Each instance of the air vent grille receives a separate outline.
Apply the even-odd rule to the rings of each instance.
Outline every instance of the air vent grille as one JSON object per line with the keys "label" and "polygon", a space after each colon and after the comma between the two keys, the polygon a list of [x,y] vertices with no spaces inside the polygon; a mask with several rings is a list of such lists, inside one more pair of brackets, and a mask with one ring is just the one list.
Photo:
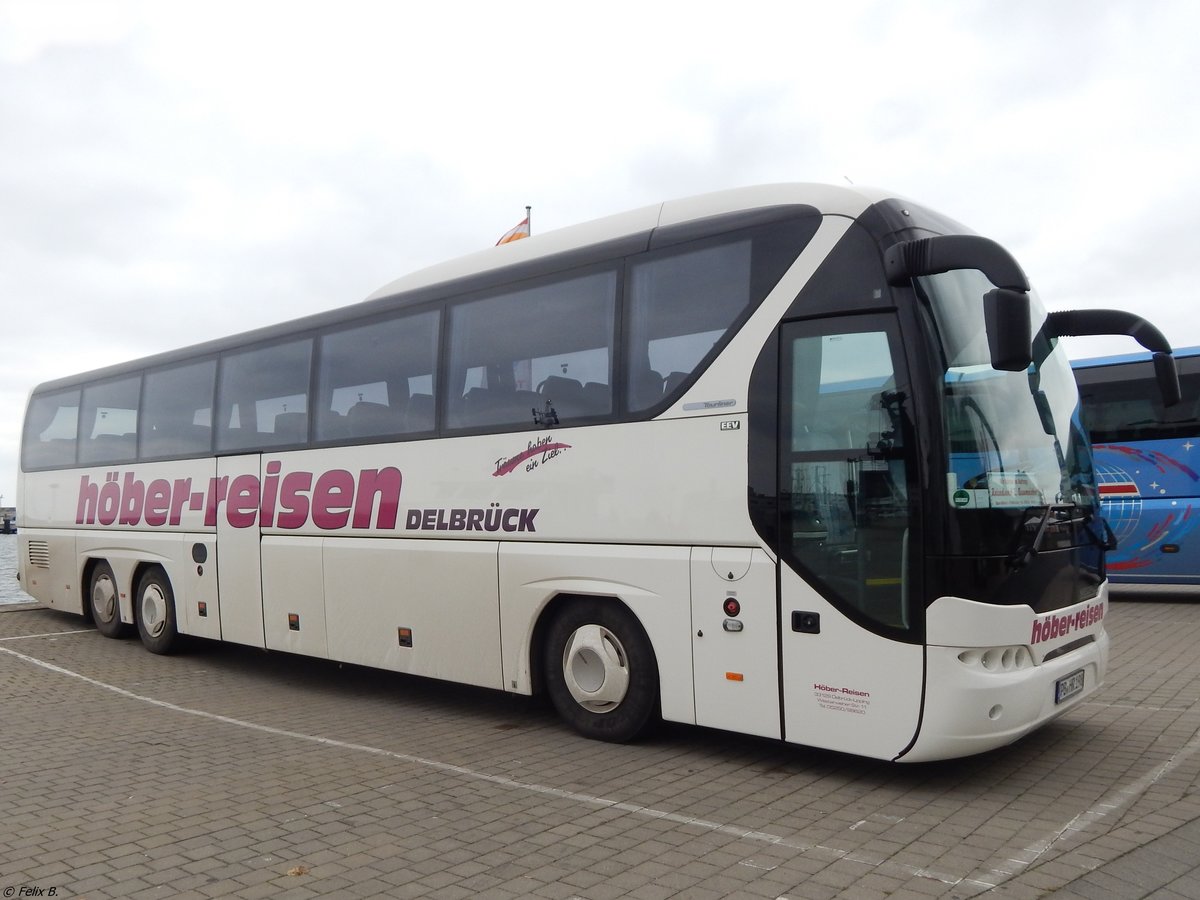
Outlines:
{"label": "air vent grille", "polygon": [[30,540],[28,544],[28,560],[30,565],[41,568],[50,569],[50,552],[48,542],[40,540]]}

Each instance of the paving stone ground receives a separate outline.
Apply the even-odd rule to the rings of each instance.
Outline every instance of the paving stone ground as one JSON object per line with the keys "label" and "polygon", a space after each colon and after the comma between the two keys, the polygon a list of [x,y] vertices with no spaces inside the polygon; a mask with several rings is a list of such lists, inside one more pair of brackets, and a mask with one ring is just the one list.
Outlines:
{"label": "paving stone ground", "polygon": [[1158,596],[1115,601],[1107,619],[1114,646],[1107,686],[1101,694],[1016,745],[972,759],[916,766],[895,765],[690,727],[665,726],[650,739],[623,747],[578,738],[536,701],[316,660],[198,641],[172,658],[149,655],[136,640],[104,639],[80,619],[40,608],[0,611],[0,896],[15,897],[309,897],[776,898],[1197,898],[1200,883],[1200,602]]}

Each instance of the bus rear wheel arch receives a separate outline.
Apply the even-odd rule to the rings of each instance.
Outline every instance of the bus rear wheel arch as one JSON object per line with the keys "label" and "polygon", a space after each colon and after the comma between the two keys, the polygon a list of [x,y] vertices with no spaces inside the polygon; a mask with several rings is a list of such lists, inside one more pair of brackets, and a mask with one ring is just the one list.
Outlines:
{"label": "bus rear wheel arch", "polygon": [[139,635],[144,646],[150,651],[157,654],[168,654],[177,649],[179,643],[173,590],[165,571],[160,566],[150,566],[139,573],[135,597],[134,608]]}
{"label": "bus rear wheel arch", "polygon": [[613,742],[627,742],[640,736],[659,716],[658,667],[650,640],[634,614],[616,599],[581,596],[558,603],[543,637],[541,671],[547,693],[560,717],[586,737]]}
{"label": "bus rear wheel arch", "polygon": [[92,560],[89,567],[87,579],[87,600],[84,614],[91,619],[96,628],[102,635],[112,638],[120,638],[128,635],[128,627],[121,621],[119,587],[111,566],[105,559]]}

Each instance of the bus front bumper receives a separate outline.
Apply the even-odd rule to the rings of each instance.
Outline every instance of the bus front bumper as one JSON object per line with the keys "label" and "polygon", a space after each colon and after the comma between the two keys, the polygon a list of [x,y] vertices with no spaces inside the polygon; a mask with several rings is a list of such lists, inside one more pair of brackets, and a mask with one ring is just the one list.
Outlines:
{"label": "bus front bumper", "polygon": [[896,760],[916,763],[978,754],[1012,743],[1086,701],[1103,686],[1109,655],[1109,635],[1101,626],[1084,645],[1035,665],[1027,648],[996,648],[1014,651],[1006,669],[1002,652],[993,655],[991,668],[983,663],[984,651],[979,649],[928,645],[926,661],[926,687],[922,716],[916,742]]}

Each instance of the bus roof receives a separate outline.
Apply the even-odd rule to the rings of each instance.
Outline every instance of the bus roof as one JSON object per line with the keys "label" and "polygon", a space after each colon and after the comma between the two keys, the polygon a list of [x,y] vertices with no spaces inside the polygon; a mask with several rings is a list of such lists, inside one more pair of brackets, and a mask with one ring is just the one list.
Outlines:
{"label": "bus roof", "polygon": [[594,254],[596,262],[648,249],[656,235],[666,232],[718,233],[720,229],[705,231],[714,219],[730,218],[730,229],[791,215],[806,207],[812,214],[857,217],[873,204],[890,199],[905,201],[897,195],[873,188],[805,183],[779,183],[737,188],[668,201],[552,231],[477,252],[423,269],[384,285],[360,303],[343,306],[291,320],[45,382],[34,388],[33,393],[62,389],[90,381],[122,375],[158,365],[209,356],[259,341],[269,341],[438,299],[504,281],[491,276],[512,269],[512,280],[544,274],[589,261],[586,257]]}
{"label": "bus roof", "polygon": [[492,247],[411,273],[385,285],[368,297],[368,301],[389,297],[411,290],[503,268],[523,262],[652,231],[658,229],[735,213],[769,209],[774,207],[803,205],[813,207],[818,213],[856,217],[872,204],[894,196],[876,189],[805,183],[781,183],[731,189],[668,201],[544,233],[496,247]]}

